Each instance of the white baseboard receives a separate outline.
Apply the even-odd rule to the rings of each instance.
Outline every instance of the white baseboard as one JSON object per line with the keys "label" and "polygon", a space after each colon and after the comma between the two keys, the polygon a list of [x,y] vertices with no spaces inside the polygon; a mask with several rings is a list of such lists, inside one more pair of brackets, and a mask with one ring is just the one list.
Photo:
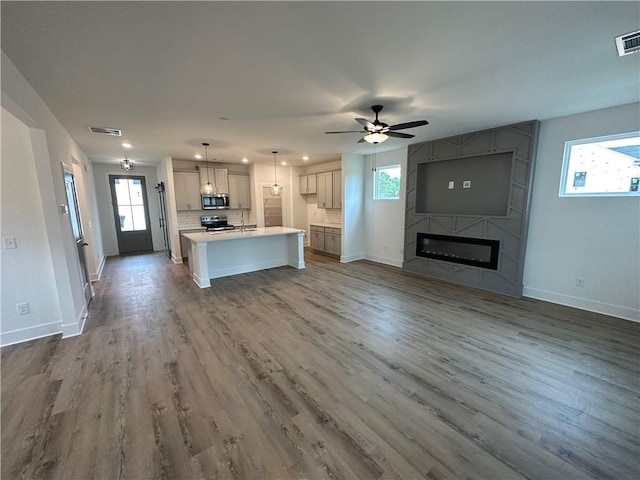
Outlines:
{"label": "white baseboard", "polygon": [[176,264],[181,264],[183,263],[182,256],[176,257],[173,252],[171,255],[171,260]]}
{"label": "white baseboard", "polygon": [[365,255],[365,259],[368,260],[378,263],[380,263],[392,266],[401,268],[403,263],[403,261],[401,260],[397,260],[390,258],[374,255],[367,255],[369,254]]}
{"label": "white baseboard", "polygon": [[100,280],[106,261],[107,257],[103,255],[100,261],[97,269],[97,273],[91,273],[90,276],[90,281],[92,282]]}
{"label": "white baseboard", "polygon": [[636,322],[640,322],[640,310],[630,308],[587,299],[529,287],[525,286],[523,289],[523,296],[580,309],[612,316],[619,318]]}
{"label": "white baseboard", "polygon": [[63,338],[66,338],[79,335],[82,333],[86,320],[88,316],[87,306],[85,305],[82,310],[76,322],[67,324],[62,324],[62,330]]}
{"label": "white baseboard", "polygon": [[44,324],[6,332],[0,333],[0,346],[4,347],[7,346],[32,340],[62,333],[62,327],[61,322],[54,322],[52,323]]}
{"label": "white baseboard", "polygon": [[340,258],[340,262],[343,263],[347,263],[355,261],[362,260],[365,258],[363,254],[353,254],[355,255],[341,256]]}

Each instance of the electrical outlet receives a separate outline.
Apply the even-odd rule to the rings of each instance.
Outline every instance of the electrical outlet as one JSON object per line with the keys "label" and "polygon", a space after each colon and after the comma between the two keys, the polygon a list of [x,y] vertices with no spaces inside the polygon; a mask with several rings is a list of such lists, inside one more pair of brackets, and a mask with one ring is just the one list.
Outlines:
{"label": "electrical outlet", "polygon": [[584,278],[580,277],[576,277],[575,281],[575,285],[578,287],[584,287]]}
{"label": "electrical outlet", "polygon": [[29,304],[26,302],[22,303],[20,303],[16,304],[16,308],[18,315],[24,315],[29,313]]}
{"label": "electrical outlet", "polygon": [[449,181],[448,184],[448,189],[454,189],[454,185],[455,185],[454,181]]}
{"label": "electrical outlet", "polygon": [[463,189],[467,189],[471,188],[471,181],[469,180],[465,180],[467,181],[463,181]]}

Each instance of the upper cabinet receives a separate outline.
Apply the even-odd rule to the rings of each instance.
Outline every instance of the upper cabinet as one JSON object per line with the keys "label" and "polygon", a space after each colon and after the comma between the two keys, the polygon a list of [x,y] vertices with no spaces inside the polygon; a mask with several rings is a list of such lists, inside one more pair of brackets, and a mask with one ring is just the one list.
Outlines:
{"label": "upper cabinet", "polygon": [[215,185],[217,187],[218,193],[229,193],[228,176],[227,169],[223,168],[218,168],[202,166],[200,168],[200,184],[205,183],[208,181]]}
{"label": "upper cabinet", "polygon": [[176,201],[176,210],[201,210],[200,183],[200,179],[198,173],[192,172],[174,172],[174,186]]}
{"label": "upper cabinet", "polygon": [[300,194],[306,195],[307,194],[317,194],[317,178],[316,174],[311,174],[309,175],[302,175],[299,177],[300,183]]}
{"label": "upper cabinet", "polygon": [[230,209],[251,209],[250,181],[248,175],[227,174],[228,184],[228,188]]}
{"label": "upper cabinet", "polygon": [[342,209],[342,176],[341,171],[318,173],[317,176],[317,182],[318,208],[333,209]]}
{"label": "upper cabinet", "polygon": [[342,171],[333,171],[332,174],[332,189],[333,196],[332,201],[332,205],[334,209],[342,209]]}

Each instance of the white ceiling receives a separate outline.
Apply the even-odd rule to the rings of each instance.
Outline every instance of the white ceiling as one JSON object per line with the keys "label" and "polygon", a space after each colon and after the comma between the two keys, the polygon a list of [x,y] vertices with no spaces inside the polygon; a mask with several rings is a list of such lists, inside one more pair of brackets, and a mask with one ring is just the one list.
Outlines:
{"label": "white ceiling", "polygon": [[[210,142],[209,157],[235,163],[245,156],[252,162],[271,162],[274,148],[290,164],[303,164],[301,157],[308,153],[312,163],[338,158],[343,153],[371,154],[371,144],[357,144],[359,134],[325,135],[323,131],[360,129],[353,117],[374,118],[368,107],[379,102],[386,107],[379,118],[389,124],[425,119],[431,124],[403,132],[417,135],[412,140],[392,139],[378,146],[378,152],[437,138],[533,119],[544,119],[638,101],[640,94],[640,54],[617,57],[613,37],[640,28],[639,2],[73,2],[1,2],[2,48],[93,162],[118,162],[126,154],[120,143],[127,140],[135,146],[127,155],[139,164],[153,164],[165,155],[191,160],[203,141]],[[123,129],[122,139],[89,133],[88,125]]]}

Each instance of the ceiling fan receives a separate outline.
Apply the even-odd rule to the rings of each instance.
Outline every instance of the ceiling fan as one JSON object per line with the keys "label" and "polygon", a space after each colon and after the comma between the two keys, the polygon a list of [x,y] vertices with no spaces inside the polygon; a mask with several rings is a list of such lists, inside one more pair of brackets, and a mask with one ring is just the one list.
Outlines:
{"label": "ceiling fan", "polygon": [[325,132],[325,134],[356,133],[366,134],[357,143],[367,142],[376,144],[385,141],[388,137],[403,138],[413,138],[415,135],[398,132],[396,131],[426,125],[430,122],[422,120],[397,124],[391,126],[383,122],[379,121],[378,116],[379,112],[383,110],[383,105],[373,105],[371,108],[375,115],[375,120],[371,122],[363,118],[355,118],[355,120],[363,126],[365,130],[357,131],[337,131]]}

